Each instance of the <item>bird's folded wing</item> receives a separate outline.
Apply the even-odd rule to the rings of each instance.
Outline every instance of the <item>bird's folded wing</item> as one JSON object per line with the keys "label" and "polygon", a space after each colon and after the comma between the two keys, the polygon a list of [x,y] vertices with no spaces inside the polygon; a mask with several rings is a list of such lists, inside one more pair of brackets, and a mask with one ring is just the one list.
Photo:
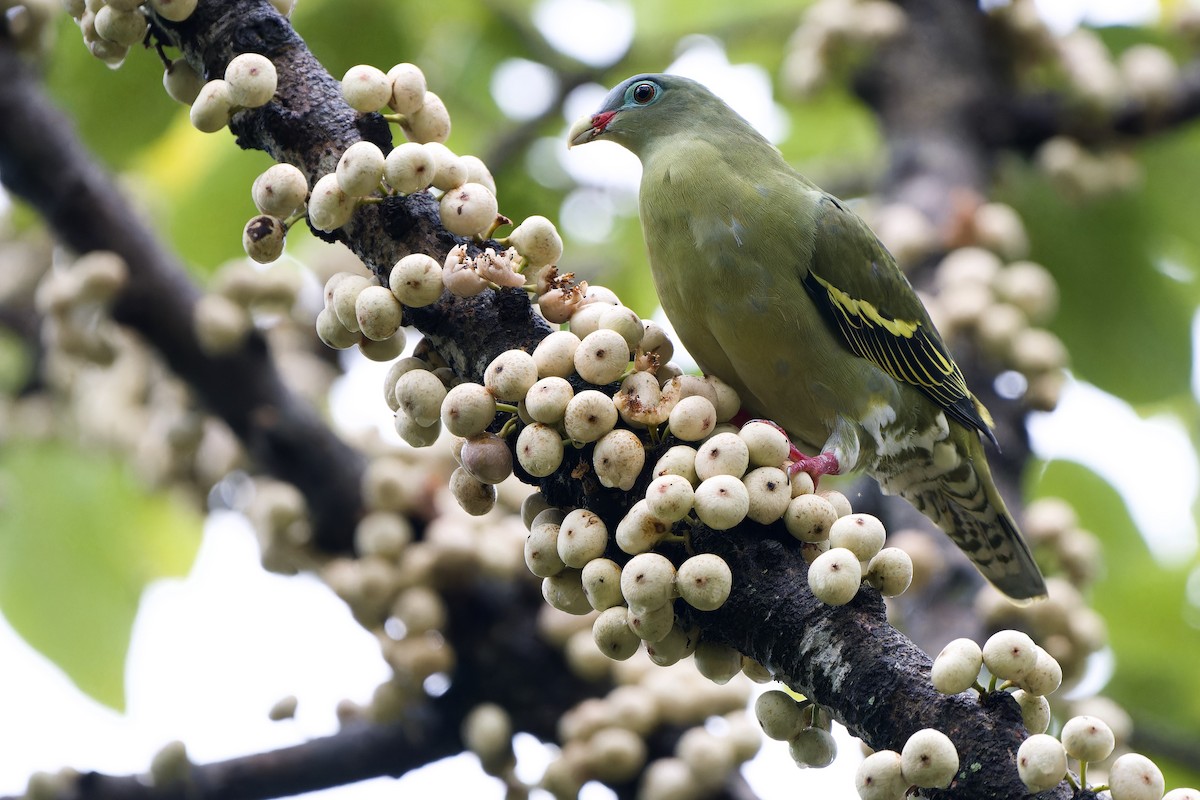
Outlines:
{"label": "bird's folded wing", "polygon": [[852,353],[871,362],[896,380],[915,386],[946,411],[950,417],[994,439],[986,413],[970,394],[964,378],[912,288],[894,260],[864,222],[829,195],[822,196],[816,219],[812,265],[802,282],[826,322]]}

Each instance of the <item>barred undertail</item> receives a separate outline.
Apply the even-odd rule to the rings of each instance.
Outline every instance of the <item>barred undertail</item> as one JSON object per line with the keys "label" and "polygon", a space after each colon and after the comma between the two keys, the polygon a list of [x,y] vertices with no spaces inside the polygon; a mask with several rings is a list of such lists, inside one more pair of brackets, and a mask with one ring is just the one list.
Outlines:
{"label": "barred undertail", "polygon": [[889,472],[885,463],[876,468],[876,476],[885,492],[902,496],[941,527],[995,587],[1015,601],[1022,602],[1044,597],[1046,593],[1044,579],[1028,547],[993,483],[985,460],[959,452],[959,461],[953,468],[943,471],[936,466],[933,458],[910,460],[895,472]]}

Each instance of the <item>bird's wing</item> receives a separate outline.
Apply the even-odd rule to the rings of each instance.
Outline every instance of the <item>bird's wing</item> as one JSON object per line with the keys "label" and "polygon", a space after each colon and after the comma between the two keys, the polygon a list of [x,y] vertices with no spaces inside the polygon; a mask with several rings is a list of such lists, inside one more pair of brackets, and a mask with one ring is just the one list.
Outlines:
{"label": "bird's wing", "polygon": [[988,436],[994,442],[988,414],[969,392],[964,378],[906,277],[888,252],[865,223],[832,196],[822,193],[816,203],[812,265],[803,279],[806,290],[827,323],[850,351],[874,364],[896,380],[915,386],[941,407],[953,419]]}

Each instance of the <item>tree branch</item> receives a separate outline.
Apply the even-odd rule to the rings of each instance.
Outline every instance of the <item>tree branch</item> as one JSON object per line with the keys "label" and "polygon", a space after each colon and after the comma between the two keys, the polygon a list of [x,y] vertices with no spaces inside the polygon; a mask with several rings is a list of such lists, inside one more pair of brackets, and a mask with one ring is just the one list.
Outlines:
{"label": "tree branch", "polygon": [[343,785],[375,777],[398,776],[411,769],[461,751],[447,746],[454,738],[440,729],[446,722],[439,715],[429,714],[384,725],[354,724],[335,734],[286,748],[192,767],[188,780],[157,786],[140,775],[113,776],[95,772],[85,773],[59,794],[55,800],[237,800],[262,800]]}
{"label": "tree branch", "polygon": [[[759,661],[787,685],[831,710],[832,715],[874,748],[900,750],[913,731],[933,727],[947,734],[958,748],[960,767],[955,783],[945,792],[928,792],[930,797],[1007,800],[1027,794],[1016,770],[1016,749],[1027,736],[1017,704],[1004,692],[980,698],[972,691],[953,696],[939,695],[931,686],[929,657],[888,623],[882,600],[876,591],[864,587],[848,605],[834,608],[818,602],[807,586],[807,566],[790,537],[778,523],[768,528],[745,526],[736,532],[694,532],[692,545],[697,551],[714,552],[727,561],[736,576],[730,598],[720,609],[708,613],[688,611],[688,619],[702,626],[703,638],[724,643]],[[1041,797],[1066,798],[1072,795],[1066,782]]]}
{"label": "tree branch", "polygon": [[[292,163],[304,172],[311,186],[320,176],[334,171],[341,153],[358,140],[372,141],[387,152],[392,148],[391,130],[379,114],[359,115],[343,101],[339,82],[327,73],[288,22],[269,3],[258,0],[235,0],[224,3],[202,3],[185,23],[175,24],[158,19],[155,25],[168,44],[179,49],[191,65],[210,77],[218,77],[232,57],[245,52],[258,52],[274,60],[279,75],[276,97],[262,108],[239,111],[229,125],[241,148],[263,150],[279,162]],[[405,309],[405,321],[422,332],[459,375],[477,380],[495,355],[512,348],[531,350],[550,328],[533,310],[523,292],[486,292],[468,300],[447,293],[433,306]],[[386,286],[392,266],[405,255],[418,251],[442,260],[456,243],[478,252],[479,246],[467,238],[453,236],[441,226],[437,202],[426,192],[387,197],[379,204],[360,206],[349,223],[331,234],[314,231],[320,238],[345,242]]]}
{"label": "tree branch", "polygon": [[[548,741],[554,739],[561,714],[581,700],[611,687],[606,683],[590,683],[573,675],[559,650],[545,642],[537,629],[536,614],[543,601],[534,578],[514,582],[485,580],[445,593],[450,617],[445,633],[454,644],[457,658],[451,688],[441,697],[414,702],[399,721],[383,724],[352,722],[336,734],[297,745],[192,767],[187,782],[155,787],[144,775],[115,776],[92,772],[79,775],[54,800],[261,800],[333,787],[378,777],[398,777],[409,771],[465,750],[459,730],[465,716],[480,703],[497,703],[509,713],[515,728]],[[753,800],[754,794],[736,772],[713,800]],[[614,788],[620,798],[634,798],[636,787],[633,783]]]}
{"label": "tree branch", "polygon": [[543,602],[533,578],[518,582],[479,581],[461,589],[445,591],[450,618],[444,634],[455,643],[456,663],[451,689],[440,697],[415,699],[399,721],[385,724],[353,722],[337,733],[298,745],[193,767],[188,783],[154,787],[141,775],[112,776],[95,773],[83,774],[58,800],[259,800],[332,787],[384,776],[398,777],[411,770],[464,751],[459,728],[466,713],[482,702],[496,703],[510,712],[515,728],[551,740],[561,713],[600,688],[576,678],[557,649],[544,642],[536,630],[536,611]]}
{"label": "tree branch", "polygon": [[881,190],[890,201],[904,202],[922,211],[938,228],[949,224],[955,214],[954,200],[965,188],[980,193],[990,184],[991,154],[983,145],[978,132],[992,115],[989,104],[1000,90],[987,63],[983,14],[972,4],[950,0],[907,0],[897,3],[903,7],[909,20],[902,33],[885,45],[857,81],[856,89],[879,114],[889,149],[889,166]]}
{"label": "tree branch", "polygon": [[1127,100],[1109,114],[1101,116],[1082,114],[1060,93],[1043,93],[1022,95],[1012,98],[1006,110],[1008,124],[993,131],[988,144],[996,148],[1009,147],[1021,152],[1031,153],[1047,140],[1060,135],[1068,135],[1086,145],[1099,145],[1136,137],[1147,137],[1175,129],[1200,117],[1200,61],[1193,61],[1182,68],[1173,91],[1167,102],[1157,105],[1140,100]]}
{"label": "tree branch", "polygon": [[239,437],[256,463],[272,475],[296,485],[309,501],[317,546],[332,552],[351,550],[353,529],[361,510],[359,483],[363,467],[362,457],[337,438],[308,406],[285,388],[261,336],[252,335],[241,352],[212,358],[201,350],[191,323],[199,293],[176,258],[157,239],[76,137],[71,122],[48,100],[31,71],[6,41],[0,38],[0,181],[42,215],[60,242],[78,253],[107,249],[121,255],[129,268],[129,279],[113,305],[113,318],[140,334],[191,388],[211,412],[222,418]]}

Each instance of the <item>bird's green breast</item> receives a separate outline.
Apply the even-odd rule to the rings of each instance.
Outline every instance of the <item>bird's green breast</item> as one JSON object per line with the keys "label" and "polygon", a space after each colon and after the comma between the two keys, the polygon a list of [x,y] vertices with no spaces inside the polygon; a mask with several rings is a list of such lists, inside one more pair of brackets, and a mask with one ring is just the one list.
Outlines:
{"label": "bird's green breast", "polygon": [[818,194],[772,152],[766,164],[746,164],[746,152],[722,150],[719,142],[675,136],[670,142],[642,154],[641,217],[658,295],[683,344],[704,370],[736,386],[749,412],[769,415],[787,428],[792,435],[813,450],[825,444],[839,414],[857,420],[896,400],[896,383],[866,361],[850,356],[817,313],[798,304],[811,303],[801,282],[811,259],[814,216]]}

